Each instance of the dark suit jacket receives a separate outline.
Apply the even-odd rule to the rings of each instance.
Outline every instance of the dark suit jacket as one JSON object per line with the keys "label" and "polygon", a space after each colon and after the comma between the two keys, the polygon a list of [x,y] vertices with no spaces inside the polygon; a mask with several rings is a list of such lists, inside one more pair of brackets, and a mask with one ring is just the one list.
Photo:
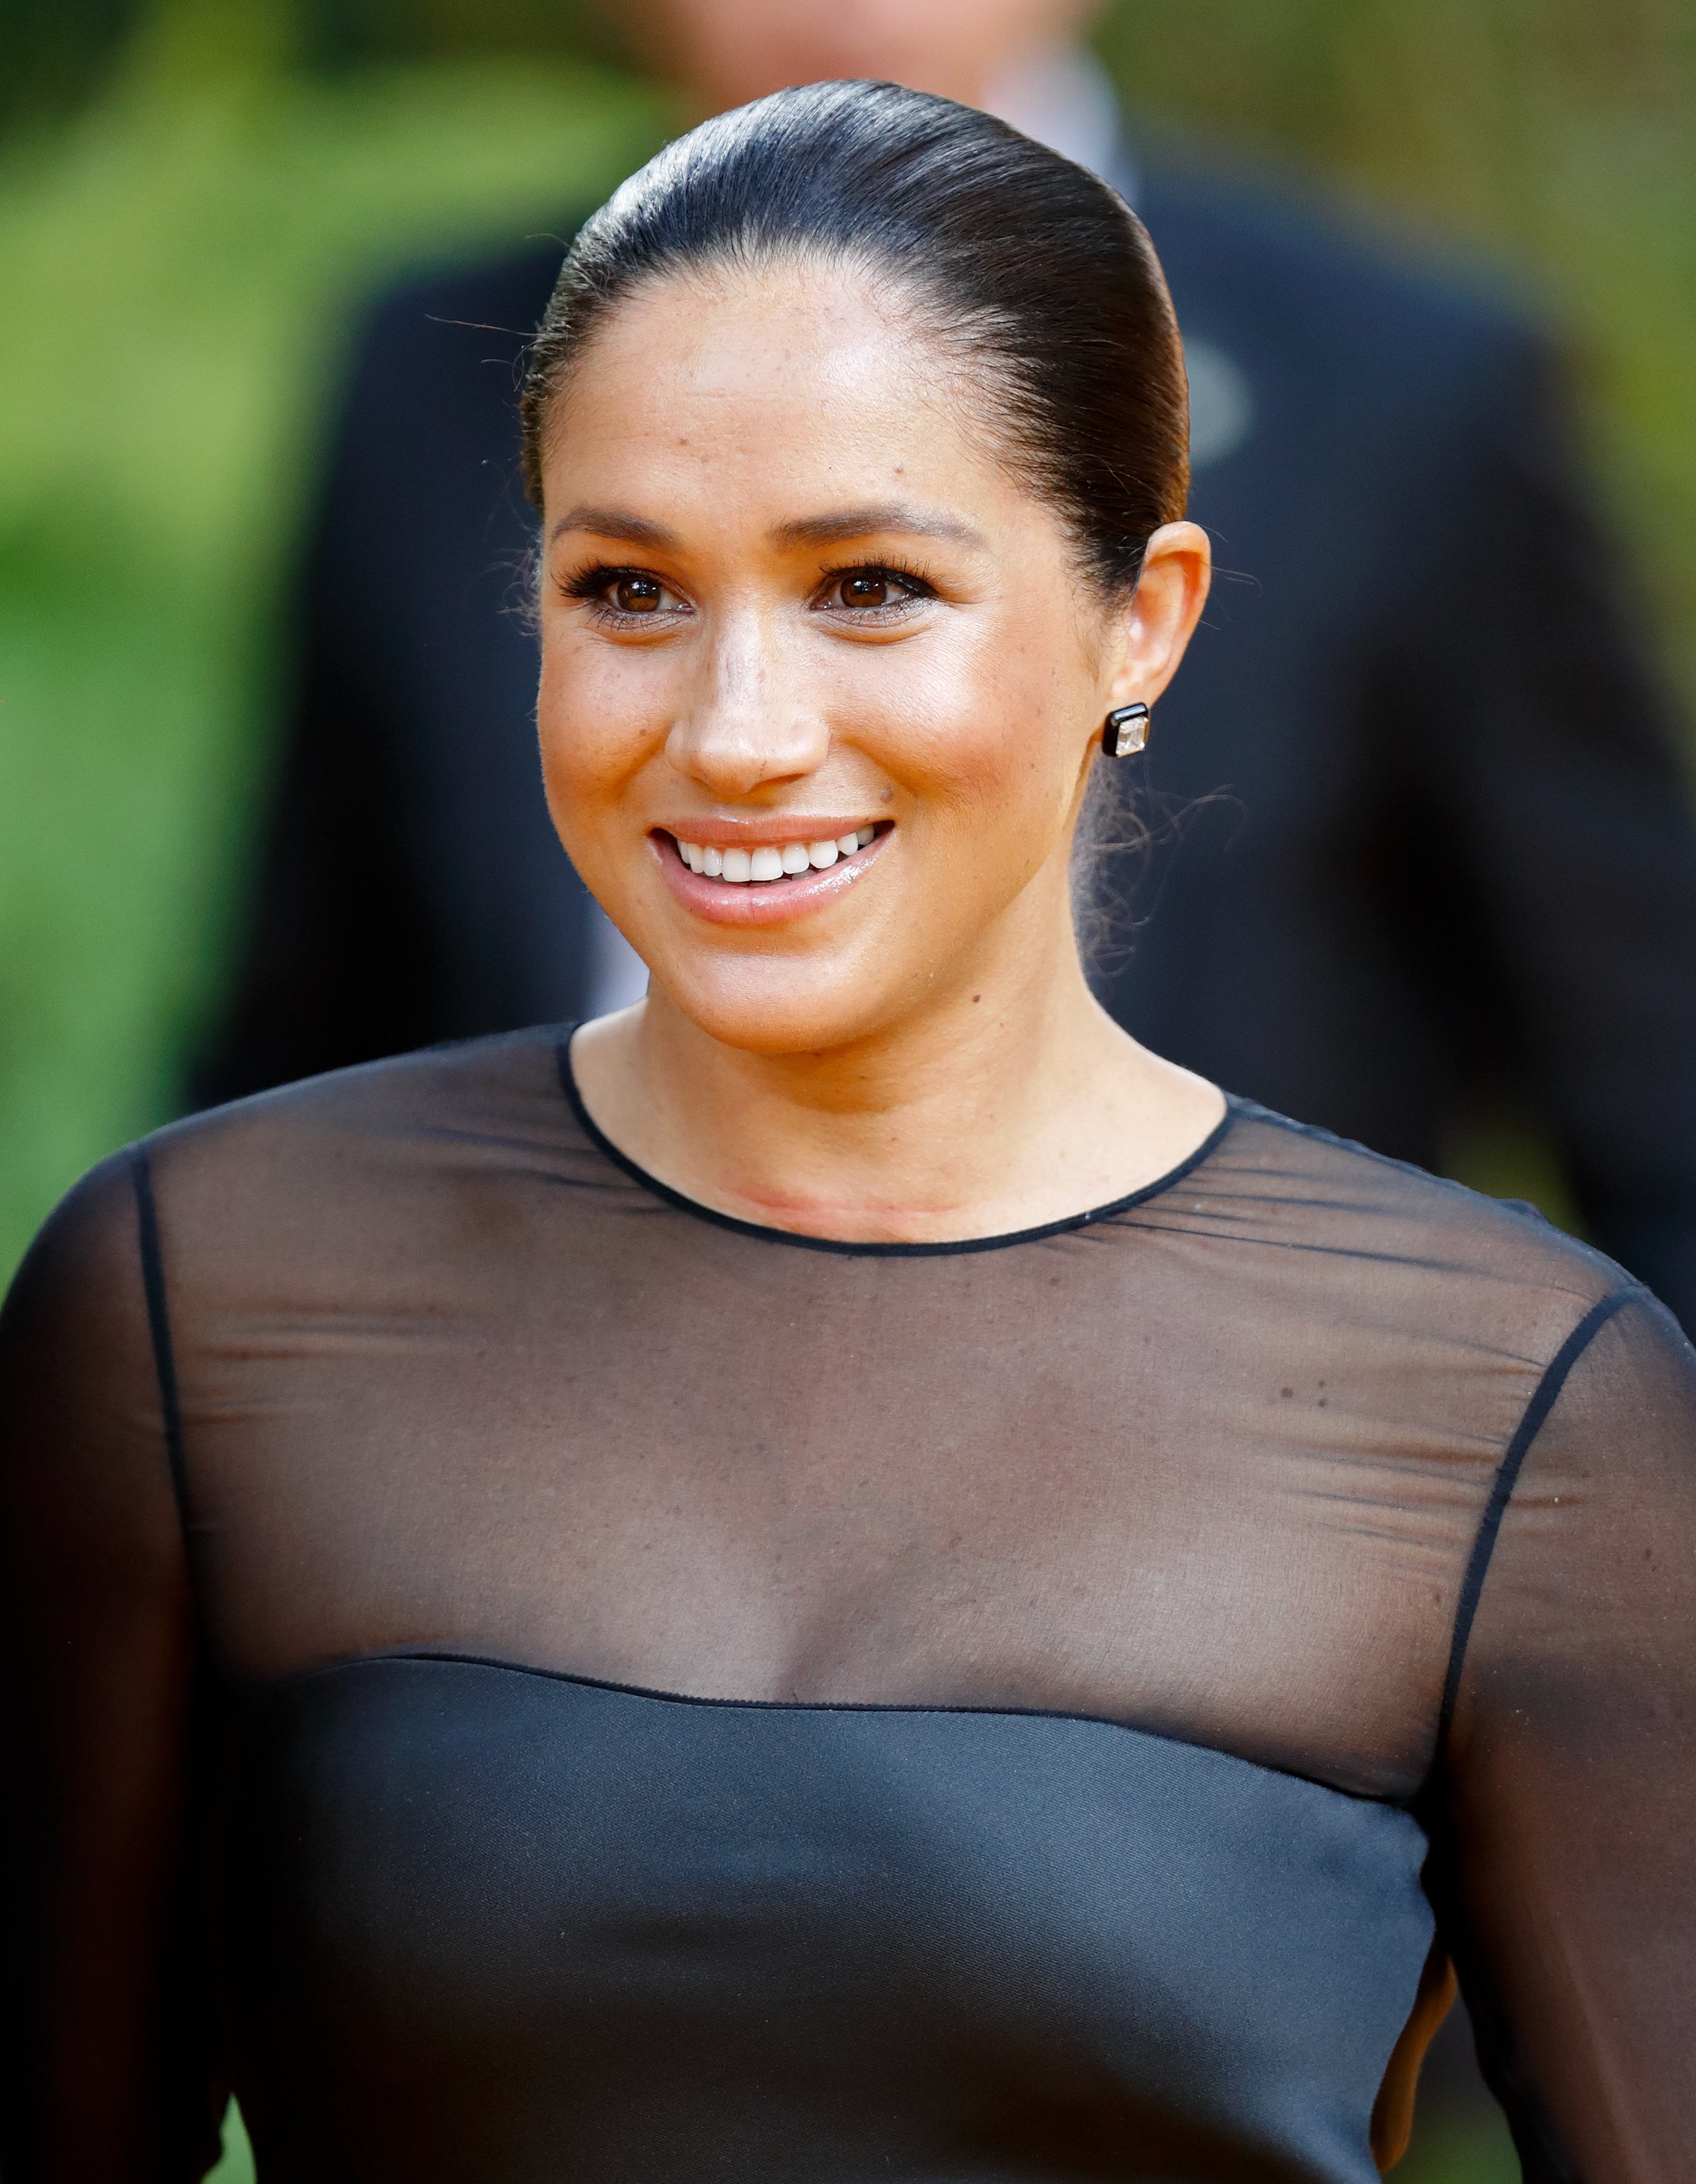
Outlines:
{"label": "dark suit jacket", "polygon": [[[1550,355],[1526,327],[1474,297],[1360,246],[1306,213],[1213,181],[1154,170],[1137,189],[1186,329],[1237,402],[1192,497],[1226,574],[1178,682],[1159,709],[1143,785],[1155,812],[1180,815],[1152,855],[1114,874],[1137,930],[1097,976],[1107,1005],[1141,1039],[1241,1092],[1422,1165],[1439,1165],[1457,1114],[1503,1093],[1553,1139],[1593,1233],[1696,1326],[1696,844],[1662,696],[1647,671],[1570,460]],[[381,302],[358,348],[301,581],[298,671],[248,942],[226,1025],[194,1087],[204,1100],[440,1039],[572,1015],[584,1002],[589,901],[552,835],[539,790],[533,723],[535,656],[521,607],[532,525],[515,478],[516,354],[544,306],[561,253],[554,245],[410,283]]]}

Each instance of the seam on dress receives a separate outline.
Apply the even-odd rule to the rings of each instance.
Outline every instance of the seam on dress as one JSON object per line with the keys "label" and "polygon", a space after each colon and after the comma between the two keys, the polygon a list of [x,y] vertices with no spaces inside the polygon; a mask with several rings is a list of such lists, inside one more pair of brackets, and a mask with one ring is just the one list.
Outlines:
{"label": "seam on dress", "polygon": [[138,1217],[141,1270],[169,1464],[181,1523],[187,1538],[189,1524],[187,1481],[177,1377],[170,1323],[157,1213],[149,1166],[144,1150],[137,1146],[131,1151],[130,1164]]}
{"label": "seam on dress", "polygon": [[1415,1816],[1406,1798],[1342,1787],[1321,1776],[1251,1758],[1219,1745],[1104,1714],[1041,1707],[918,1702],[788,1701],[683,1693],[660,1687],[618,1681],[449,1646],[421,1645],[392,1646],[313,1665],[284,1675],[263,1689],[280,1691],[356,1669],[395,1663],[423,1663],[481,1668],[661,1704],[700,1709],[796,1715],[854,1715],[1048,1720],[1101,1729],[1205,1755],[1212,1759],[1311,1788],[1355,1804]]}
{"label": "seam on dress", "polygon": [[1544,1370],[1499,1464],[1469,1561],[1458,1606],[1437,1726],[1433,1765],[1439,1763],[1447,1741],[1457,1700],[1470,1635],[1502,1521],[1526,1455],[1560,1393],[1570,1372],[1593,1339],[1625,1304],[1646,1293],[1635,1283],[1600,1298],[1570,1331]]}

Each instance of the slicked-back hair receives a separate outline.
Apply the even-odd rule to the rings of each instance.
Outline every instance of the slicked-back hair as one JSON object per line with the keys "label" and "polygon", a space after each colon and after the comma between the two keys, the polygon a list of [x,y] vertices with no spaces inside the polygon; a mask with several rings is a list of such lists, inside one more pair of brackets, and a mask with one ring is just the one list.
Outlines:
{"label": "slicked-back hair", "polygon": [[528,359],[522,402],[525,486],[539,508],[547,436],[556,403],[597,326],[622,300],[667,276],[802,261],[857,268],[948,355],[1006,460],[1068,525],[1087,574],[1110,596],[1135,587],[1150,533],[1184,514],[1188,481],[1186,385],[1177,329],[1163,277],[1146,233],[1122,198],[1096,176],[978,109],[885,83],[845,81],[786,90],[708,121],[665,148],[583,226],[569,252]]}

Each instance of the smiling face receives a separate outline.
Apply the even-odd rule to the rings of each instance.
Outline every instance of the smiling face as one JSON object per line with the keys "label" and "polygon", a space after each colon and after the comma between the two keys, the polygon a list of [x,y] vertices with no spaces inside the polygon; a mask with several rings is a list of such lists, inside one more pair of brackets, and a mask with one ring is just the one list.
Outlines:
{"label": "smiling face", "polygon": [[546,454],[539,727],[554,823],[585,882],[645,961],[663,997],[717,1039],[767,1054],[836,1049],[970,989],[1046,977],[1072,959],[1067,855],[1096,736],[1110,705],[1158,694],[1175,662],[1171,586],[1146,580],[1135,604],[1102,601],[1057,513],[1019,482],[943,354],[853,270],[790,265],[666,280],[636,292],[598,326],[554,411]]}

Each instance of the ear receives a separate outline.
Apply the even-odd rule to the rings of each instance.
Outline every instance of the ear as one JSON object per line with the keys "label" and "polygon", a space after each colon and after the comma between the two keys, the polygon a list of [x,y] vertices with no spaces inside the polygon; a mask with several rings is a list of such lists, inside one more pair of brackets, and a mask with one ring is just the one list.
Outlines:
{"label": "ear", "polygon": [[1161,526],[1149,539],[1137,587],[1119,610],[1110,688],[1110,705],[1116,706],[1138,700],[1152,706],[1174,676],[1208,599],[1212,574],[1210,543],[1205,532],[1191,521]]}

